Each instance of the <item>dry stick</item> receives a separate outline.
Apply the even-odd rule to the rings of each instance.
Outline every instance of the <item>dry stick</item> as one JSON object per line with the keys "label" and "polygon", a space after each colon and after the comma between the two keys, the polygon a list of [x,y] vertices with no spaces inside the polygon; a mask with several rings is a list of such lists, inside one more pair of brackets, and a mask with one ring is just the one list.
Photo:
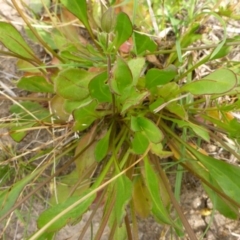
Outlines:
{"label": "dry stick", "polygon": [[83,148],[81,152],[80,152],[72,159],[65,164],[51,176],[48,178],[38,186],[31,192],[27,195],[20,201],[15,204],[11,209],[0,218],[0,223],[3,220],[16,209],[24,202],[29,198],[35,193],[39,190],[52,179],[58,175],[66,168],[71,165],[74,161],[92,145],[95,140],[93,140],[84,148]]}
{"label": "dry stick", "polygon": [[158,161],[157,157],[151,154],[151,158],[153,158],[155,163],[157,163],[157,169],[159,173],[165,187],[167,191],[172,203],[178,214],[182,222],[187,233],[191,240],[198,240],[190,225],[181,209],[180,205],[179,204],[175,198],[173,194],[167,179],[165,174],[162,168],[158,162]]}

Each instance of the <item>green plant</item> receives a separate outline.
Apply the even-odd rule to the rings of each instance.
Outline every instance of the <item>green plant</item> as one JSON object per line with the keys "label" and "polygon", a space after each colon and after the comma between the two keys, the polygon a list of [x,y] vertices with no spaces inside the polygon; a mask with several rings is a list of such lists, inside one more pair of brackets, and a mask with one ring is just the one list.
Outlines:
{"label": "green plant", "polygon": [[[132,5],[133,16],[131,20],[125,12],[114,13],[120,9],[113,4],[107,10],[103,5],[87,6],[87,1],[74,1],[61,0],[61,19],[67,21],[67,10],[73,13],[85,28],[90,40],[86,42],[80,41],[77,27],[60,25],[52,20],[57,15],[52,15],[51,30],[47,32],[33,27],[22,11],[18,9],[17,1],[11,0],[27,24],[27,30],[31,38],[39,42],[58,64],[46,63],[36,56],[17,30],[10,23],[0,22],[0,40],[9,51],[2,53],[19,58],[18,67],[26,73],[17,83],[18,87],[27,91],[44,93],[42,99],[29,99],[19,102],[15,101],[10,110],[17,118],[9,125],[11,137],[18,142],[22,141],[29,130],[44,127],[49,129],[60,128],[68,132],[61,138],[63,142],[73,135],[78,135],[66,144],[50,146],[40,152],[39,156],[48,156],[48,160],[34,171],[13,185],[10,190],[2,191],[0,197],[0,219],[2,220],[30,196],[57,177],[54,187],[55,191],[50,201],[52,206],[40,215],[37,223],[39,230],[29,239],[49,239],[60,229],[68,223],[76,223],[91,205],[95,210],[104,205],[104,215],[94,239],[100,239],[106,224],[110,226],[110,239],[120,239],[120,235],[130,239],[138,239],[138,232],[136,216],[145,217],[151,214],[160,224],[169,224],[180,238],[187,234],[192,240],[196,238],[180,207],[179,202],[182,173],[183,169],[189,171],[201,181],[205,190],[213,202],[214,208],[227,217],[237,219],[239,214],[238,209],[240,205],[238,179],[240,175],[239,167],[209,156],[201,150],[201,142],[216,141],[239,160],[239,155],[216,134],[223,134],[239,143],[239,125],[236,119],[230,117],[229,112],[239,108],[239,102],[218,104],[218,99],[226,95],[237,95],[239,90],[239,74],[229,65],[218,69],[197,81],[192,74],[198,67],[225,56],[230,52],[232,43],[238,44],[238,39],[227,39],[225,31],[223,39],[210,53],[195,63],[190,56],[181,54],[193,43],[202,38],[200,22],[207,18],[209,13],[200,13],[194,18],[179,21],[175,18],[176,10],[167,5],[169,12],[168,19],[172,24],[176,39],[173,45],[161,48],[146,32],[134,30],[134,25],[140,23],[137,2]],[[19,202],[16,202],[25,185],[34,181],[39,182],[37,187]],[[175,189],[173,194],[168,178],[167,168],[177,165]],[[44,181],[39,175],[53,164],[53,174]],[[59,170],[56,166],[67,153],[71,157]],[[69,174],[61,175],[74,161],[75,167]],[[166,53],[165,60],[162,64],[156,56]],[[179,27],[188,25],[187,30],[180,34]],[[215,17],[225,26],[220,16],[212,12]],[[132,218],[132,231],[130,231],[129,218]],[[169,214],[173,211],[177,214],[173,217]],[[128,206],[131,214],[125,213]],[[35,156],[30,161],[38,161]],[[86,14],[89,7],[90,15]],[[162,25],[160,20],[157,25]]]}

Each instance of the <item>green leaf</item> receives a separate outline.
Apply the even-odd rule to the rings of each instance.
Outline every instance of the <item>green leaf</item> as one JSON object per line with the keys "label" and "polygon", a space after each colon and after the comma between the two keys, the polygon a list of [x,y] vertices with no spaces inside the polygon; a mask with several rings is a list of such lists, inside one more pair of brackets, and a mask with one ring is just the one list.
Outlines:
{"label": "green leaf", "polygon": [[133,86],[136,86],[137,83],[139,78],[141,75],[143,71],[145,64],[145,58],[141,57],[136,57],[138,58],[132,58],[132,59],[128,61],[128,65],[131,71],[133,79]]}
{"label": "green leaf", "polygon": [[240,187],[238,183],[240,178],[240,167],[233,165],[232,165],[228,163],[205,155],[197,151],[193,148],[188,147],[191,149],[189,149],[198,159],[209,172],[211,178],[215,180],[224,192],[230,197],[239,203],[240,203],[240,195],[238,194],[240,191]]}
{"label": "green leaf", "polygon": [[132,83],[132,74],[126,62],[120,57],[118,57],[116,63],[113,68],[113,79],[111,79],[110,84],[111,88],[118,93],[124,95],[126,88],[130,86]]}
{"label": "green leaf", "polygon": [[183,119],[187,119],[187,117],[188,117],[184,107],[182,107],[184,106],[175,102],[170,102],[172,103],[169,103],[166,107],[167,110],[172,113],[176,114],[178,116]]}
{"label": "green leaf", "polygon": [[191,123],[189,123],[189,127],[200,137],[207,142],[211,142],[210,141],[209,133],[208,133],[207,129],[206,129],[201,126]]}
{"label": "green leaf", "polygon": [[195,95],[202,95],[209,94],[207,95],[216,94],[222,94],[226,93],[230,91],[236,86],[238,81],[236,76],[234,72],[228,69],[219,69],[205,77],[204,78],[197,81],[192,82],[185,85],[181,88],[182,91],[189,92]]}
{"label": "green leaf", "polygon": [[90,103],[92,100],[91,96],[88,97],[79,101],[75,101],[66,99],[65,100],[63,104],[63,106],[64,110],[68,113],[72,113],[73,111],[86,105]]}
{"label": "green leaf", "polygon": [[123,175],[121,175],[121,176],[117,178],[115,186],[116,192],[116,199],[115,204],[113,210],[114,215],[117,221],[117,224],[120,225],[124,216],[125,216],[125,208],[127,204],[131,198],[132,194],[132,183],[127,176]]}
{"label": "green leaf", "polygon": [[136,132],[133,139],[132,144],[133,151],[137,154],[143,154],[147,149],[149,145],[149,141],[145,135],[141,132]]}
{"label": "green leaf", "polygon": [[146,137],[148,138],[150,142],[157,143],[161,142],[163,138],[163,134],[157,126],[150,120],[144,117],[137,117],[137,121],[138,125],[143,132],[144,132]]}
{"label": "green leaf", "polygon": [[[218,48],[214,49],[211,55],[211,58],[209,59],[213,60],[217,59],[222,58],[229,54],[232,48],[231,46],[225,46],[221,45],[219,49]],[[224,44],[226,43],[224,42],[223,42]]]}
{"label": "green leaf", "polygon": [[141,131],[141,129],[138,123],[138,118],[133,116],[131,116],[131,130],[135,132],[140,131]]}
{"label": "green leaf", "polygon": [[116,34],[114,42],[116,49],[117,49],[126,41],[131,37],[132,33],[133,30],[131,21],[126,13],[122,12],[120,12],[117,16],[116,24],[115,29],[115,34]]}
{"label": "green leaf", "polygon": [[97,100],[93,100],[93,101],[82,107],[74,111],[73,114],[75,120],[74,129],[76,131],[81,131],[87,128],[99,117],[95,109],[97,106],[98,105]]}
{"label": "green leaf", "polygon": [[201,126],[194,124],[190,122],[174,119],[174,122],[177,123],[180,128],[186,127],[190,127],[197,135],[207,142],[211,141],[210,140],[210,138],[207,130]]}
{"label": "green leaf", "polygon": [[136,54],[139,55],[140,55],[146,52],[147,51],[152,52],[156,51],[157,47],[156,43],[149,37],[145,35],[135,32],[134,33],[134,39]]}
{"label": "green leaf", "polygon": [[26,176],[21,180],[17,182],[12,186],[10,188],[3,191],[0,191],[0,217],[1,217],[6,213],[13,207],[21,192],[32,179],[38,175],[41,170],[39,169],[29,174],[31,175]]}
{"label": "green leaf", "polygon": [[180,90],[179,85],[174,82],[170,82],[165,84],[164,85],[157,88],[157,92],[158,96],[159,96],[165,99],[165,101],[168,101],[179,96],[180,92]]}
{"label": "green leaf", "polygon": [[[238,208],[228,201],[224,199],[220,196],[213,190],[209,187],[207,185],[203,184],[204,189],[210,198],[213,204],[213,207],[217,210],[223,215],[228,218],[233,219],[238,219],[239,217],[239,213]],[[218,185],[214,179],[211,179],[210,183],[215,187],[218,189],[220,189],[219,185]]]}
{"label": "green leaf", "polygon": [[169,82],[174,79],[174,78],[177,74],[175,70],[167,70],[155,69],[153,68],[149,70],[146,75],[146,87],[149,89],[157,87],[155,86],[163,85]]}
{"label": "green leaf", "polygon": [[154,216],[159,222],[168,224],[172,224],[172,221],[165,205],[164,204],[162,199],[160,195],[159,188],[159,181],[157,176],[154,170],[153,170],[149,161],[147,158],[144,158],[145,172],[146,180],[146,184],[148,188],[149,193],[152,201],[152,212]]}
{"label": "green leaf", "polygon": [[151,143],[150,148],[151,152],[156,155],[162,159],[164,158],[168,158],[172,156],[174,154],[170,151],[164,151],[163,148],[162,144],[160,143],[157,144]]}
{"label": "green leaf", "polygon": [[97,142],[95,150],[95,158],[97,162],[98,162],[102,161],[107,154],[108,153],[109,145],[109,140],[111,132],[111,126],[110,128],[107,132],[104,137]]}
{"label": "green leaf", "polygon": [[137,105],[140,105],[145,98],[149,95],[149,93],[145,91],[146,92],[139,93],[141,92],[135,92],[137,91],[133,88],[130,89],[133,91],[130,91],[129,97],[127,97],[124,101],[121,112],[121,114],[125,114],[123,113],[128,110],[128,109]]}
{"label": "green leaf", "polygon": [[34,60],[36,59],[35,55],[29,46],[29,44],[27,44],[21,35],[18,31],[12,24],[4,22],[0,22],[0,40],[5,46],[7,48],[12,52],[21,56],[24,58]]}
{"label": "green leaf", "polygon": [[61,96],[66,99],[75,100],[81,100],[85,98],[89,95],[88,85],[90,81],[95,74],[86,71],[81,69],[75,69],[71,68],[66,70],[61,71],[55,80],[55,88],[57,93]]}
{"label": "green leaf", "polygon": [[149,109],[153,112],[154,112],[154,110],[158,108],[158,107],[163,105],[165,102],[166,101],[162,98],[158,98],[156,101],[149,105]]}
{"label": "green leaf", "polygon": [[90,81],[89,86],[89,91],[92,98],[96,98],[100,103],[103,102],[111,102],[112,100],[112,98],[110,90],[108,85],[106,82],[108,78],[108,76],[107,72],[103,72],[96,76]]}
{"label": "green leaf", "polygon": [[87,1],[85,0],[70,0],[72,1],[66,0],[61,0],[61,3],[71,12],[82,22],[92,36],[92,30],[90,25],[88,21],[88,16]]}
{"label": "green leaf", "polygon": [[36,124],[33,122],[29,122],[31,123],[25,122],[27,123],[22,123],[17,125],[10,128],[10,135],[13,140],[17,142],[21,142],[26,135],[27,135],[28,131],[28,129],[34,126]]}
{"label": "green leaf", "polygon": [[[67,224],[70,220],[72,221],[78,218],[84,213],[86,212],[91,204],[95,198],[95,194],[82,202],[77,206],[58,219],[51,225],[47,228],[47,232],[51,232],[56,231],[60,229]],[[80,196],[73,196],[68,198],[65,202],[57,204],[43,212],[39,217],[37,221],[38,228],[41,228],[54,218],[56,216],[64,210],[70,206],[90,192],[91,191],[90,189],[87,191],[79,197]]]}
{"label": "green leaf", "polygon": [[19,88],[32,92],[39,92],[52,93],[54,92],[53,85],[48,82],[47,82],[45,78],[41,76],[33,76],[29,77],[23,77],[18,81],[17,86]]}

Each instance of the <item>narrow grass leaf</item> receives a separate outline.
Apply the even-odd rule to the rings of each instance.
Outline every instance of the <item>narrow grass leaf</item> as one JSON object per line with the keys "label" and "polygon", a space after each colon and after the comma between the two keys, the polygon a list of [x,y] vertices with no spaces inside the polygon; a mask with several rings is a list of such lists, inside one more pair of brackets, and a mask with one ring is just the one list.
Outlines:
{"label": "narrow grass leaf", "polygon": [[238,81],[236,76],[234,72],[228,69],[219,69],[214,72],[203,78],[197,81],[192,82],[187,84],[183,86],[181,90],[187,92],[189,92],[195,95],[202,95],[206,94],[210,95],[215,94],[222,94],[226,93],[230,91],[236,86]]}

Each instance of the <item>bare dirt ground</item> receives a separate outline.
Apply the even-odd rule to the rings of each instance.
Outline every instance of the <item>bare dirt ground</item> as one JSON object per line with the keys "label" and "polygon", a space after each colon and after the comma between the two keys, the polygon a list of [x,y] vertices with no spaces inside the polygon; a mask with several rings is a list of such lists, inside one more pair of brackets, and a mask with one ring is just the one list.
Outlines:
{"label": "bare dirt ground", "polygon": [[[216,240],[235,240],[240,239],[240,225],[239,221],[233,221],[225,218],[217,212],[211,213],[211,203],[205,194],[199,182],[192,176],[186,173],[184,177],[181,201],[181,205],[186,216],[191,226],[199,239]],[[24,203],[20,209],[21,215],[25,217],[25,221],[21,219],[16,211],[6,222],[6,225],[0,224],[0,233],[5,230],[4,237],[0,234],[0,239],[5,239],[9,240],[16,239],[24,239],[37,229],[35,221],[41,212],[45,209],[47,205],[45,201],[49,196],[45,194],[45,196],[38,196],[32,199],[32,202]],[[4,56],[0,56],[0,91],[11,96],[18,96],[24,94],[16,89],[14,82],[18,79],[19,73],[16,68],[16,60]],[[170,229],[159,225],[151,218],[139,221],[140,228],[139,239],[144,240],[157,240],[172,239]],[[24,143],[25,145],[20,147],[16,145],[9,136],[1,135],[1,146],[10,146],[17,149],[18,153],[23,152],[32,147],[34,142],[39,143],[43,143],[46,137],[46,133],[37,132],[32,134]],[[73,226],[67,226],[58,233],[55,239],[60,240],[68,239],[77,240],[83,227],[92,211],[88,211],[84,216],[81,222]],[[12,21],[20,30],[22,22],[15,10],[8,4],[11,1],[0,0],[0,14]],[[9,107],[12,101],[6,100],[1,100],[0,104],[0,119],[9,116]],[[96,215],[93,222],[93,233],[97,230],[101,216],[101,208]],[[210,144],[208,152],[219,150],[216,146]],[[92,239],[90,230],[86,234],[85,239]],[[108,231],[107,229],[101,239],[108,239]],[[2,128],[0,134],[4,134],[7,131]],[[237,52],[233,57],[240,60]],[[202,238],[203,233],[208,229],[207,234]],[[0,147],[0,158],[3,153]],[[40,49],[35,46],[36,53]],[[239,30],[240,24],[237,25]]]}

